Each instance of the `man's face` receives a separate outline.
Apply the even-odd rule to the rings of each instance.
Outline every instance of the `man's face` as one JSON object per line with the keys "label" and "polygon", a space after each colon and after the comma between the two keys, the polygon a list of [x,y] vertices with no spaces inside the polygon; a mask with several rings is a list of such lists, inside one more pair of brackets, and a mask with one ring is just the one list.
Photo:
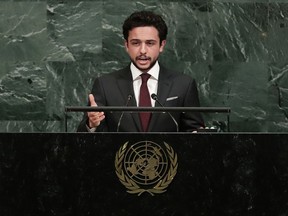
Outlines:
{"label": "man's face", "polygon": [[126,50],[130,56],[131,60],[137,68],[143,72],[147,72],[154,65],[158,58],[160,53],[163,51],[166,41],[164,39],[160,45],[160,39],[158,34],[158,30],[154,27],[148,26],[144,26],[146,27],[137,27],[132,29],[129,33],[128,39],[125,43]]}

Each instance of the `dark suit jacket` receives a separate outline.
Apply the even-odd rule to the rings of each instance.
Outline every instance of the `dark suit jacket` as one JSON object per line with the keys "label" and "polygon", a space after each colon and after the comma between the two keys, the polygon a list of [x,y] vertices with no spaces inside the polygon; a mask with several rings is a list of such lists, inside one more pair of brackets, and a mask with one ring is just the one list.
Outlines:
{"label": "dark suit jacket", "polygon": [[[166,69],[160,66],[157,95],[160,102],[164,107],[200,107],[196,83],[194,79],[187,75],[177,73]],[[136,102],[133,87],[132,74],[131,76],[130,66],[128,66],[121,70],[96,78],[92,89],[92,93],[98,106],[126,106],[128,95],[132,95],[133,97],[127,106],[136,106]],[[193,131],[200,127],[204,127],[204,123],[200,113],[181,113],[171,112],[179,126],[179,131]],[[155,112],[152,115],[148,130],[148,132],[175,132],[177,128],[171,117],[166,113]],[[118,132],[141,132],[141,125],[139,115],[139,113],[134,113],[124,112]],[[118,123],[122,112],[107,113],[105,115],[105,119],[96,130],[100,132],[116,132]],[[88,123],[87,113],[84,113],[83,119],[79,125],[77,131],[80,132],[87,132],[86,124]],[[160,106],[159,104],[155,103],[155,106]]]}

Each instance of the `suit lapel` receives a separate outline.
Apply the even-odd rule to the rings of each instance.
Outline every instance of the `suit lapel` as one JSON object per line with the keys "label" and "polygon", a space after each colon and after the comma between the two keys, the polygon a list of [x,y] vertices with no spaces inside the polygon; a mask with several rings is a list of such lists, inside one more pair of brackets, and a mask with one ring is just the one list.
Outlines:
{"label": "suit lapel", "polygon": [[[132,76],[129,69],[127,68],[125,68],[119,75],[119,77],[117,77],[117,81],[119,90],[121,93],[124,101],[126,102],[128,98],[128,95],[132,95],[134,99],[134,94],[133,85]],[[123,106],[125,105],[124,103]],[[132,102],[131,100],[130,102]]]}
{"label": "suit lapel", "polygon": [[[128,98],[128,95],[131,95],[132,97],[131,101],[129,102],[128,106],[134,107],[135,106],[136,108],[137,105],[134,93],[132,75],[130,69],[130,65],[124,69],[117,80],[118,86],[124,100],[126,102]],[[135,125],[138,131],[141,131],[141,124],[139,116],[139,114],[135,112],[136,113],[131,113],[131,117],[132,117],[135,123]],[[125,106],[125,104],[122,105]]]}
{"label": "suit lapel", "polygon": [[[169,78],[170,76],[165,69],[162,68],[164,67],[160,67],[159,77],[158,82],[158,86],[157,95],[158,99],[163,106],[165,107],[166,98],[167,98],[170,91],[171,90],[172,82]],[[152,115],[149,127],[149,131],[151,131],[157,122],[157,120],[161,114],[160,112],[156,112],[152,114]],[[162,107],[156,101],[155,103],[155,107]]]}

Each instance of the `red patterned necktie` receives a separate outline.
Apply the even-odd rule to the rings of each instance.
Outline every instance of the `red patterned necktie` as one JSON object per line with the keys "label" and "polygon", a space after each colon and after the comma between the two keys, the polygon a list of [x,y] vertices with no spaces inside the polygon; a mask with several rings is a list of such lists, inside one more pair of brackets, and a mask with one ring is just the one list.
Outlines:
{"label": "red patterned necktie", "polygon": [[[147,82],[151,75],[150,75],[146,73],[143,73],[141,74],[142,82],[140,89],[140,92],[139,107],[151,107],[151,101],[149,91],[147,86]],[[142,128],[144,132],[146,132],[148,128],[149,123],[151,115],[151,113],[149,112],[141,112],[139,113],[142,125]]]}

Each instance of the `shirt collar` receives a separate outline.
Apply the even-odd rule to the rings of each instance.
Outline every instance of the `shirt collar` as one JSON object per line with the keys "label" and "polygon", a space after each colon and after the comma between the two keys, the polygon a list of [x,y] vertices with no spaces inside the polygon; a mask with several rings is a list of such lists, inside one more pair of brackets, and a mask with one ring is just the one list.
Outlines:
{"label": "shirt collar", "polygon": [[[158,61],[157,60],[155,64],[147,73],[151,75],[151,78],[158,80],[160,68]],[[140,75],[144,72],[141,72],[131,61],[130,68],[132,74],[133,80],[133,81],[137,79],[139,79]]]}

